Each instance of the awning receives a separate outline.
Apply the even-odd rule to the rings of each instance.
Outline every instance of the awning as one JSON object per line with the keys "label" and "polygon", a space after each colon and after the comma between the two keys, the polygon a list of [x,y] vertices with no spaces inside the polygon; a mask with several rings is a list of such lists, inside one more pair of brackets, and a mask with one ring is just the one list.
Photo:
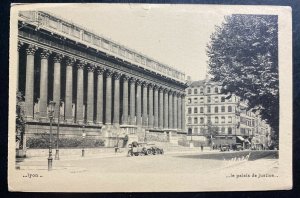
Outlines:
{"label": "awning", "polygon": [[240,136],[236,136],[242,141],[246,140],[242,137]]}

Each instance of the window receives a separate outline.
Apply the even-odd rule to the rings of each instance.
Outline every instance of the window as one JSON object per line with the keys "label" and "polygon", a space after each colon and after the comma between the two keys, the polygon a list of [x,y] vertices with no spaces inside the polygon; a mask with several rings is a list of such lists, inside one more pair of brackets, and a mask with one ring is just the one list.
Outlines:
{"label": "window", "polygon": [[225,123],[225,117],[223,115],[221,118],[221,123]]}
{"label": "window", "polygon": [[200,94],[203,94],[203,87],[201,87],[200,90]]}
{"label": "window", "polygon": [[230,127],[228,127],[228,134],[232,134],[232,128]]}
{"label": "window", "polygon": [[188,98],[188,104],[192,103],[191,102],[191,98]]}
{"label": "window", "polygon": [[207,118],[207,122],[210,123],[211,123],[211,117],[209,115]]}
{"label": "window", "polygon": [[225,102],[225,97],[223,97],[225,96],[221,97],[221,102]]}
{"label": "window", "polygon": [[192,118],[190,117],[188,117],[188,123],[191,124],[192,122]]}
{"label": "window", "polygon": [[222,133],[225,133],[225,127],[222,127],[221,129]]}
{"label": "window", "polygon": [[215,93],[218,93],[218,87],[215,87]]}
{"label": "window", "polygon": [[232,112],[232,106],[228,106],[228,112]]}
{"label": "window", "polygon": [[198,122],[198,118],[196,116],[194,119],[194,124],[197,124]]}
{"label": "window", "polygon": [[216,96],[214,100],[215,100],[215,103],[218,103],[219,102],[219,98]]}
{"label": "window", "polygon": [[191,114],[192,112],[192,108],[188,108],[188,114]]}
{"label": "window", "polygon": [[202,107],[200,107],[200,113],[204,113],[204,108]]}
{"label": "window", "polygon": [[230,115],[228,118],[228,123],[232,123],[232,117]]}
{"label": "window", "polygon": [[194,103],[198,103],[198,98],[194,98]]}
{"label": "window", "polygon": [[194,94],[198,94],[198,90],[196,89],[194,89]]}
{"label": "window", "polygon": [[198,102],[203,103],[204,102],[204,98],[202,97],[200,97],[200,101]]}
{"label": "window", "polygon": [[211,113],[211,106],[207,106],[207,113]]}
{"label": "window", "polygon": [[209,87],[207,87],[207,93],[210,93],[211,92],[211,88]]}
{"label": "window", "polygon": [[190,89],[188,89],[188,94],[192,94],[192,90]]}
{"label": "window", "polygon": [[219,121],[218,117],[215,117],[215,122],[216,124],[220,122]]}
{"label": "window", "polygon": [[216,105],[215,109],[215,113],[218,113],[218,107]]}
{"label": "window", "polygon": [[211,97],[209,95],[207,98],[207,102],[210,103],[211,101]]}
{"label": "window", "polygon": [[198,127],[195,127],[194,129],[194,133],[198,133]]}
{"label": "window", "polygon": [[221,112],[225,112],[225,106],[222,106],[221,108]]}
{"label": "window", "polygon": [[198,113],[198,108],[196,107],[195,106],[194,111],[195,114]]}
{"label": "window", "polygon": [[200,123],[203,124],[204,122],[204,118],[202,116],[200,119]]}

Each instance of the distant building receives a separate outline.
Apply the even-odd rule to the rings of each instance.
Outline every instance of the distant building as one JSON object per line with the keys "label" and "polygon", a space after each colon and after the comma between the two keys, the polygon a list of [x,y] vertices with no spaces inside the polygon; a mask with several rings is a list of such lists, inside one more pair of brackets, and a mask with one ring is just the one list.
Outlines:
{"label": "distant building", "polygon": [[[207,79],[206,80],[194,81],[189,81],[189,86],[186,90],[186,116],[188,135],[188,139],[208,145],[212,142],[213,145],[217,145],[239,143],[243,144],[244,147],[248,147],[252,146],[251,141],[253,137],[258,137],[258,134],[261,134],[260,137],[265,135],[266,131],[262,131],[260,124],[262,123],[261,118],[250,111],[246,111],[247,105],[240,97],[233,95],[230,97],[221,93],[222,88],[219,83],[213,82]],[[255,143],[260,144],[262,141],[266,141],[261,139]]]}

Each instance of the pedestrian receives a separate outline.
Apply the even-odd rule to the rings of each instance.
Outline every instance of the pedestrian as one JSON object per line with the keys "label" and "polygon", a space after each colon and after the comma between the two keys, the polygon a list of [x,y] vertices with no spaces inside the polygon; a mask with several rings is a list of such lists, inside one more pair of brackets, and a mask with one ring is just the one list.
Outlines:
{"label": "pedestrian", "polygon": [[203,152],[203,145],[201,143],[201,152]]}

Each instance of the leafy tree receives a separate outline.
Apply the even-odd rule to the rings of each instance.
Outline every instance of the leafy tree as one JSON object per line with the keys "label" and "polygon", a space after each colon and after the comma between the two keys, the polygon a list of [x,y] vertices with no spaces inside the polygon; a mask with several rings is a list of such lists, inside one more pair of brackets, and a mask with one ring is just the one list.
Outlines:
{"label": "leafy tree", "polygon": [[211,121],[208,121],[207,126],[207,132],[206,134],[209,140],[209,145],[210,143],[212,147],[212,140],[218,133],[218,127],[213,125],[212,125]]}
{"label": "leafy tree", "polygon": [[248,101],[248,109],[253,109],[260,112],[262,116],[270,125],[276,134],[278,134],[279,122],[279,91],[278,68],[278,31],[277,16],[273,15],[231,15],[225,17],[224,21],[221,25],[216,27],[215,32],[211,35],[211,39],[207,46],[207,53],[209,57],[209,73],[214,81],[221,82],[223,87],[223,93],[229,93],[229,97],[234,94]]}

